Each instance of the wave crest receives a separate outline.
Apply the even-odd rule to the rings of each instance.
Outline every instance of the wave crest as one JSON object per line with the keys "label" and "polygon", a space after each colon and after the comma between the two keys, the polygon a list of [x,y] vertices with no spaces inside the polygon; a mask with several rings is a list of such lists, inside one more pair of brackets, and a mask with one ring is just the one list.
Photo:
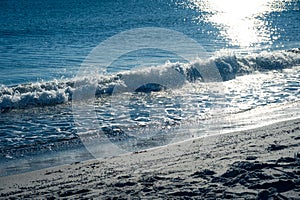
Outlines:
{"label": "wave crest", "polygon": [[[149,68],[130,71],[104,76],[98,76],[97,78],[85,77],[79,80],[75,78],[74,79],[66,80],[25,84],[22,84],[14,86],[0,86],[0,112],[7,112],[13,109],[21,109],[38,106],[47,106],[61,104],[71,101],[74,91],[82,91],[87,90],[90,88],[97,88],[94,96],[100,96],[106,94],[112,94],[113,90],[116,85],[124,84],[122,81],[122,77],[127,76],[127,79],[131,77],[139,77],[136,75],[142,75],[142,77],[151,80],[151,76],[160,76],[161,79],[168,77],[170,69],[175,70],[184,76],[187,82],[205,81],[205,77],[198,71],[196,66],[200,65],[207,67],[211,64],[215,65],[219,71],[223,81],[231,80],[240,75],[253,73],[255,71],[259,71],[261,72],[273,70],[280,70],[298,65],[300,64],[300,48],[284,51],[264,52],[240,56],[226,54],[210,58],[210,60],[197,60],[192,63],[167,63],[163,65]],[[138,88],[136,92],[144,92],[159,91],[165,87],[155,83],[151,84],[149,83]]]}

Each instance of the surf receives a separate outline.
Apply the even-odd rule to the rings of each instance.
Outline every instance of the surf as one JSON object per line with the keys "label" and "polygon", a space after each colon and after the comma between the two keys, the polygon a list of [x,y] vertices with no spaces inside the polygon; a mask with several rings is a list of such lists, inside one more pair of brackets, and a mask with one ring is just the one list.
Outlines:
{"label": "surf", "polygon": [[[295,49],[275,51],[266,51],[258,53],[252,53],[248,55],[236,55],[229,53],[224,53],[220,55],[212,57],[207,60],[196,60],[191,63],[183,63],[177,62],[175,63],[167,62],[163,65],[140,68],[111,74],[100,74],[94,77],[73,78],[43,82],[30,83],[11,86],[0,85],[0,113],[8,112],[14,109],[25,109],[35,107],[53,106],[66,103],[72,101],[72,97],[74,92],[82,91],[96,88],[95,98],[115,93],[117,87],[128,88],[127,83],[123,80],[132,80],[136,84],[140,81],[143,83],[148,80],[147,84],[142,84],[133,90],[137,92],[156,92],[167,88],[170,89],[183,87],[187,83],[206,82],[215,81],[206,78],[200,70],[212,65],[216,66],[221,76],[221,81],[227,81],[235,79],[236,77],[254,73],[255,72],[265,72],[274,70],[278,71],[295,66],[300,65],[300,48]],[[179,80],[171,74],[182,77],[183,82]],[[169,84],[163,86],[160,82]]]}

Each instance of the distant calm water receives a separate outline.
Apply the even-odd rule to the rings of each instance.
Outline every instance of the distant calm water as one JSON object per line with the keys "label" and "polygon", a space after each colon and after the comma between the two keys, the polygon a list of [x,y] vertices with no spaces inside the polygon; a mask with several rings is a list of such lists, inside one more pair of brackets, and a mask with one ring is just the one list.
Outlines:
{"label": "distant calm water", "polygon": [[[188,63],[178,56],[166,51],[154,49],[142,50],[123,55],[110,66],[107,75],[98,79],[95,100],[93,104],[100,129],[110,141],[123,150],[132,151],[168,144],[174,138],[181,140],[258,126],[299,116],[300,84],[300,0],[249,0],[245,1],[233,0],[149,0],[86,1],[72,0],[61,1],[49,0],[22,1],[2,0],[0,10],[0,176],[94,158],[83,145],[95,139],[98,129],[80,129],[74,120],[73,111],[71,106],[76,84],[83,88],[93,82],[88,78],[80,81],[76,77],[82,63],[92,50],[103,41],[119,33],[136,28],[157,27],[178,31],[198,42],[212,58],[208,60],[198,60]],[[123,78],[134,79],[138,77],[148,78],[156,74],[161,75],[169,69],[175,69],[186,77],[186,83],[176,88],[161,90],[160,85],[152,85],[139,89],[142,93],[124,93],[112,95],[113,90]],[[212,61],[219,71],[223,82],[217,83],[222,92],[217,94],[209,83],[204,83],[199,74],[195,72],[195,66],[204,66]],[[136,67],[148,67],[155,66],[153,73]],[[164,35],[167,39],[173,35]],[[130,71],[120,72],[125,69]]]}

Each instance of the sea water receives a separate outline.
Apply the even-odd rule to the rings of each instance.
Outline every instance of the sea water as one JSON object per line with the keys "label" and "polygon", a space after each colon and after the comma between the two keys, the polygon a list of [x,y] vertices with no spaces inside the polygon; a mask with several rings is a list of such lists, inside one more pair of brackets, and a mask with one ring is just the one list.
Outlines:
{"label": "sea water", "polygon": [[[283,120],[299,117],[300,81],[300,9],[300,0],[267,0],[263,1],[213,0],[199,1],[195,0],[137,1],[128,0],[112,1],[82,1],[76,0],[56,1],[52,0],[40,1],[27,1],[3,0],[0,7],[0,159],[0,175],[13,174],[100,157],[113,156],[123,153],[137,151],[198,137],[252,128]],[[157,30],[164,30],[159,37],[169,41],[177,32],[201,45],[201,53],[205,53],[205,58],[201,55],[193,60],[187,60],[173,52],[157,48],[140,49],[125,53],[113,60],[104,73],[82,75],[84,63],[98,45],[118,35],[131,30],[146,30],[147,36],[153,36]],[[206,69],[213,66],[218,72],[218,79],[208,81],[198,69]],[[170,40],[188,56],[196,49],[188,48],[189,44],[180,44],[179,40]],[[77,93],[82,98],[84,91],[92,91],[92,98],[86,98],[83,102],[74,101]],[[138,34],[128,40],[129,45],[139,44]],[[125,44],[118,40],[113,46],[122,49]],[[135,84],[135,88],[128,90],[130,81]]]}

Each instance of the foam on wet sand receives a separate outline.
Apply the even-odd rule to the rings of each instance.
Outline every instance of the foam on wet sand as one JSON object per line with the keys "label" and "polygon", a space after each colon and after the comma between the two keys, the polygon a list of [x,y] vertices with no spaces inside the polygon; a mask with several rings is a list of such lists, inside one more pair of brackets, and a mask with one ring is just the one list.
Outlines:
{"label": "foam on wet sand", "polygon": [[191,140],[141,152],[132,153],[116,157],[71,164],[12,176],[0,177],[0,198],[46,198],[50,199],[63,198],[98,198],[102,199],[115,197],[130,198],[136,197],[144,199],[163,198],[178,198],[182,197],[196,199],[213,199],[217,198],[226,199],[246,198],[251,199],[265,199],[272,197],[279,199],[293,198],[300,199],[300,119],[286,121],[255,129]]}

